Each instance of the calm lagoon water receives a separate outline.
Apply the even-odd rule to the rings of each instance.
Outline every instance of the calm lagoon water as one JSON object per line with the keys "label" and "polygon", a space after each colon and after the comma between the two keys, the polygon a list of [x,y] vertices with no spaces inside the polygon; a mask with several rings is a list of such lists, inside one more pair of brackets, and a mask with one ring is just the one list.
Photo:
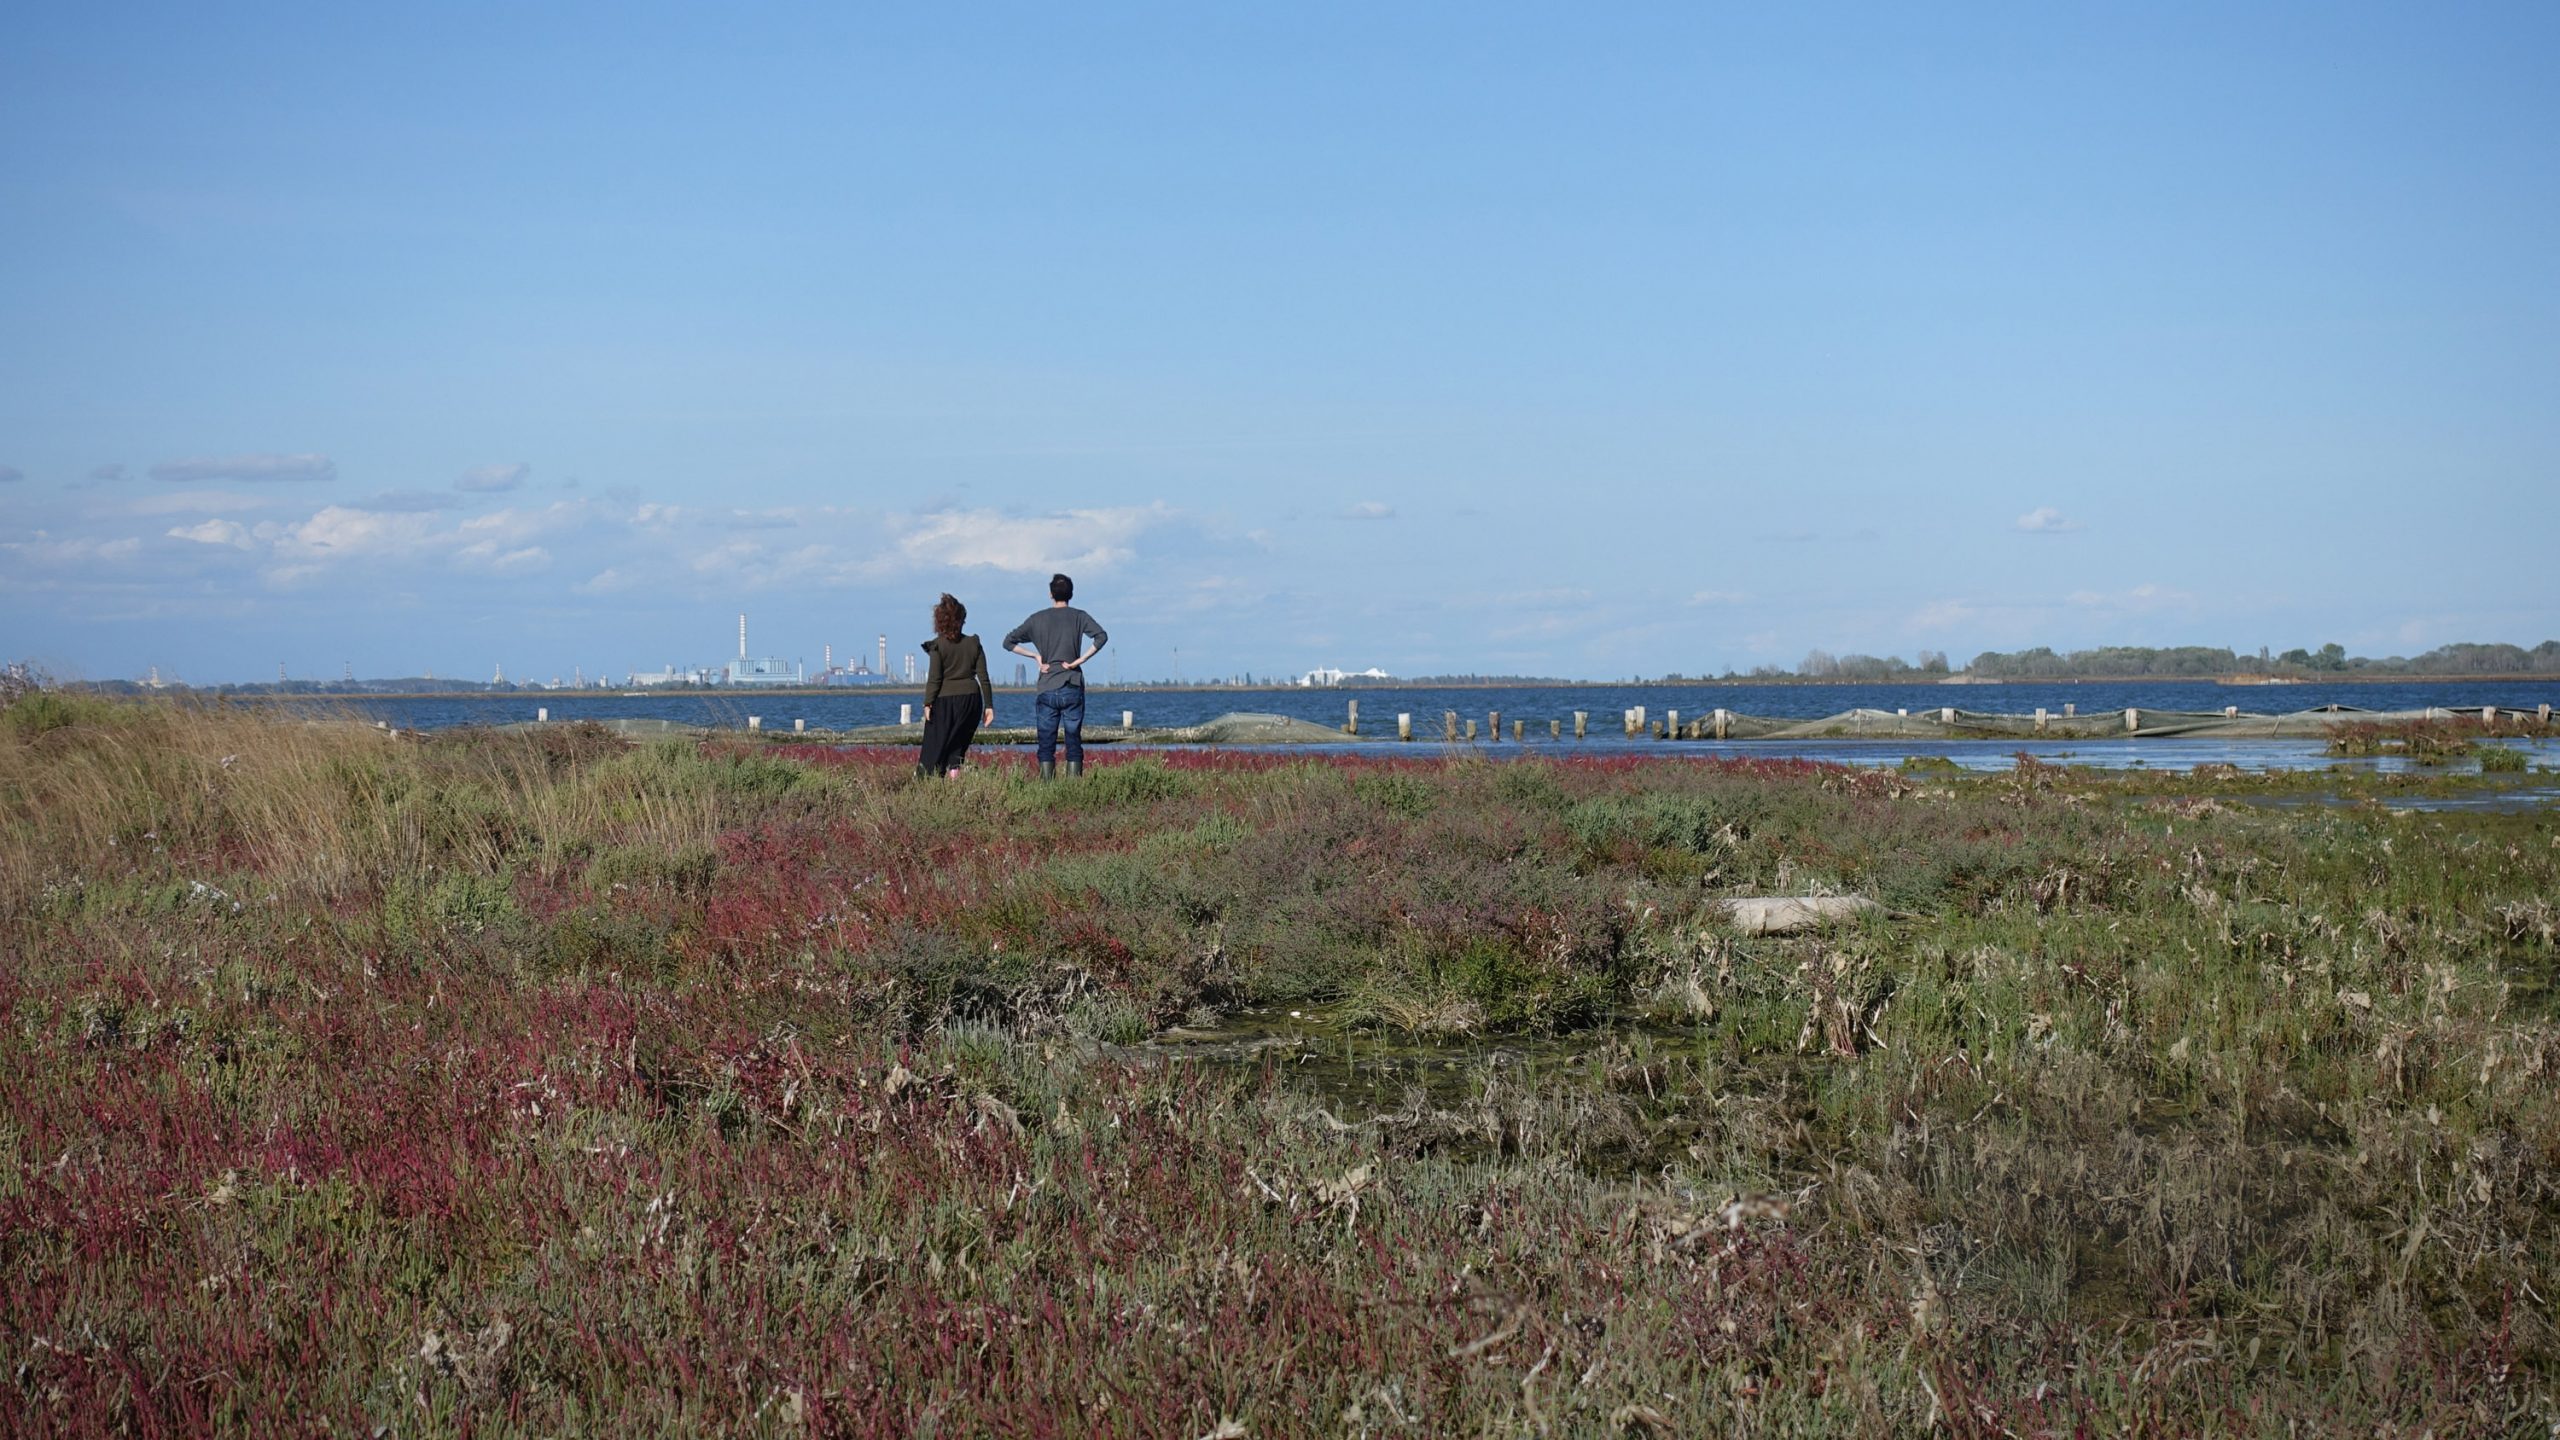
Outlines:
{"label": "calm lagoon water", "polygon": [[[1557,746],[1544,735],[1550,719],[1565,722],[1563,746],[1585,752],[1664,751],[1685,755],[1807,756],[1854,764],[1895,764],[1913,755],[1940,755],[1972,768],[2005,768],[2021,749],[2050,760],[2109,767],[2189,768],[2202,763],[2231,763],[2247,769],[2309,769],[2333,763],[2316,741],[2153,739],[2134,741],[1758,741],[1665,743],[1623,738],[1616,717],[1639,704],[1655,719],[1673,708],[1690,718],[1719,707],[1744,714],[1807,720],[1856,708],[1928,710],[1946,707],[2017,715],[2076,705],[2083,715],[2131,708],[2278,713],[2335,704],[2375,710],[2560,705],[2560,680],[2227,686],[2188,682],[2028,683],[1989,685],[1622,685],[1455,688],[1223,688],[1160,690],[1092,688],[1087,723],[1116,725],[1125,709],[1144,727],[1191,726],[1236,711],[1271,713],[1338,727],[1351,700],[1360,702],[1363,735],[1393,736],[1397,713],[1412,714],[1419,745],[1436,744],[1444,711],[1484,724],[1490,710],[1530,724],[1529,752]],[[823,732],[895,724],[902,704],[918,704],[918,690],[882,688],[805,694],[579,692],[334,701],[403,730],[521,723],[545,707],[553,720],[655,719],[696,726],[742,729],[753,715],[769,730],[789,730],[795,719]],[[1004,691],[997,698],[999,726],[1027,725],[1031,700],[1026,692]],[[1579,745],[1569,737],[1575,710],[1590,712],[1592,737]],[[2560,763],[2560,745],[2528,746],[2540,763]]]}

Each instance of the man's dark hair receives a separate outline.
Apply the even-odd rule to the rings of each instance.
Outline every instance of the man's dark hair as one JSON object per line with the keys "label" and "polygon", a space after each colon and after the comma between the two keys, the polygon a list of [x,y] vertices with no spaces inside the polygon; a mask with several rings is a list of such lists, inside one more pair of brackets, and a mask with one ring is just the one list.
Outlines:
{"label": "man's dark hair", "polygon": [[1049,591],[1053,601],[1064,602],[1072,599],[1075,584],[1070,577],[1062,573],[1054,574],[1049,583]]}

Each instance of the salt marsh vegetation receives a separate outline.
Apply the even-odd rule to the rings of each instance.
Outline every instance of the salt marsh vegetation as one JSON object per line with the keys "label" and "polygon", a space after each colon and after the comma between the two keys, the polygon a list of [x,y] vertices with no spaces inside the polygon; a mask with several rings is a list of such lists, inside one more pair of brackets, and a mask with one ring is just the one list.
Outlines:
{"label": "salt marsh vegetation", "polygon": [[[950,782],[916,782],[906,753],[687,740],[635,746],[581,727],[392,738],[372,727],[41,697],[0,709],[0,1419],[8,1433],[1025,1435],[2541,1433],[2554,1423],[2555,1176],[2560,1176],[2560,828],[2547,805],[2512,814],[2250,801],[2431,795],[2513,778],[2100,775],[2029,762],[1992,777],[1787,763],[1206,754],[1100,757],[1081,783],[1040,784],[1011,756]],[[1875,918],[1802,937],[1734,934],[1719,902],[1770,893],[1872,895]]]}

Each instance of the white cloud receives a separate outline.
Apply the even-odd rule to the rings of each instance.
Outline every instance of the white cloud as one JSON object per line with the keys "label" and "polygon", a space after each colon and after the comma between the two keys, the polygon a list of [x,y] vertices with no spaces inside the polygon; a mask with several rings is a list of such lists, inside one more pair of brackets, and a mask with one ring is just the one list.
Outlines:
{"label": "white cloud", "polygon": [[153,479],[179,483],[198,483],[221,480],[244,481],[331,481],[337,477],[336,467],[329,457],[314,453],[291,454],[262,452],[219,457],[194,457],[158,463],[149,470]]}
{"label": "white cloud", "polygon": [[208,545],[247,549],[253,544],[252,532],[238,522],[225,519],[210,519],[192,526],[170,528],[166,533],[168,537]]}
{"label": "white cloud", "polygon": [[532,467],[524,461],[477,466],[465,471],[455,482],[454,488],[461,491],[483,493],[508,491],[522,487],[531,475]]}
{"label": "white cloud", "polygon": [[2067,518],[2057,509],[2048,506],[2037,508],[2018,517],[2014,527],[2021,532],[2050,534],[2076,531],[2082,528],[2079,522]]}
{"label": "white cloud", "polygon": [[579,501],[560,501],[538,509],[506,508],[464,520],[455,528],[455,537],[503,541],[521,541],[558,530],[576,522],[586,511]]}
{"label": "white cloud", "polygon": [[900,521],[896,552],[909,566],[989,568],[1015,573],[1105,571],[1131,558],[1136,537],[1173,517],[1170,508],[1159,504],[1079,510],[1050,515],[1020,516],[989,509],[940,511]]}
{"label": "white cloud", "polygon": [[287,529],[284,546],[336,558],[395,554],[423,548],[436,531],[432,516],[414,512],[379,512],[334,505],[323,508],[306,520]]}
{"label": "white cloud", "polygon": [[1695,606],[1727,606],[1747,603],[1751,597],[1744,592],[1710,589],[1695,591],[1689,598],[1688,604]]}
{"label": "white cloud", "polygon": [[487,545],[467,547],[456,554],[458,562],[490,573],[503,575],[528,573],[548,568],[552,560],[551,552],[540,546],[529,546],[503,551]]}
{"label": "white cloud", "polygon": [[1342,512],[1342,519],[1369,520],[1393,518],[1396,513],[1393,507],[1382,502],[1372,500],[1355,503]]}

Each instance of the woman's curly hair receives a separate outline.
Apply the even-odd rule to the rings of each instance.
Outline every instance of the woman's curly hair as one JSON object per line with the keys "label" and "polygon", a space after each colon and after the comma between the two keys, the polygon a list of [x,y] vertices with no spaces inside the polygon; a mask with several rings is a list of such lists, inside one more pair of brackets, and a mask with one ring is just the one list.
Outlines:
{"label": "woman's curly hair", "polygon": [[940,597],[932,612],[932,624],[937,637],[947,642],[960,639],[967,615],[966,606],[946,591]]}

